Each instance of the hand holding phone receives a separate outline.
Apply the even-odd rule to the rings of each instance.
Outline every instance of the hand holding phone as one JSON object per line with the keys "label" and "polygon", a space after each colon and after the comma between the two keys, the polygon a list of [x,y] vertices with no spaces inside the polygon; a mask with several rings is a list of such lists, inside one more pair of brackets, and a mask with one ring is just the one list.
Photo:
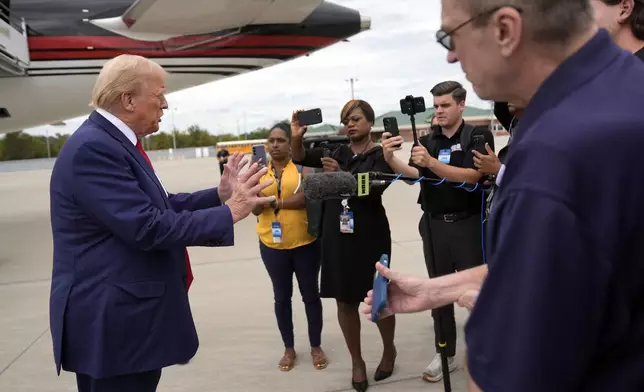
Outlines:
{"label": "hand holding phone", "polygon": [[321,109],[317,108],[318,109],[313,109],[305,111],[297,112],[297,120],[300,126],[303,127],[322,123],[323,121]]}
{"label": "hand holding phone", "polygon": [[[376,271],[373,286],[373,296],[371,320],[376,323],[380,318],[380,316],[387,306],[388,294],[388,288],[389,280]],[[389,258],[387,254],[383,254],[380,259],[380,263],[387,268],[389,267]]]}
{"label": "hand holding phone", "polygon": [[[392,138],[393,137],[400,136],[399,125],[398,127],[397,118],[395,117],[385,117],[387,118],[383,118],[383,121],[384,131],[390,133]],[[396,148],[401,148],[401,144],[397,145],[392,146]]]}
{"label": "hand holding phone", "polygon": [[265,166],[267,165],[266,150],[266,149],[265,145],[261,144],[257,145],[253,145],[252,150],[252,159],[251,164],[255,162],[259,162],[260,167]]}
{"label": "hand holding phone", "polygon": [[485,138],[483,135],[474,135],[473,138],[472,150],[477,151],[482,154],[484,155],[488,155],[488,153],[485,146],[486,143]]}

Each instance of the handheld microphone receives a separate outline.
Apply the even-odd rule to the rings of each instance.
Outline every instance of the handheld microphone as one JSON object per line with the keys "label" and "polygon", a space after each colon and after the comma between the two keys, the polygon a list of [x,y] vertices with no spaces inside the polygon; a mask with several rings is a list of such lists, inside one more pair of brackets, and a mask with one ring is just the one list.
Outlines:
{"label": "handheld microphone", "polygon": [[[366,192],[360,187],[357,179],[353,174],[346,172],[330,172],[328,173],[318,173],[310,174],[304,177],[302,183],[302,188],[306,199],[311,200],[342,199],[348,198],[354,196],[364,196],[368,195],[368,189]],[[367,181],[371,185],[385,185],[387,181],[382,180],[378,181]]]}

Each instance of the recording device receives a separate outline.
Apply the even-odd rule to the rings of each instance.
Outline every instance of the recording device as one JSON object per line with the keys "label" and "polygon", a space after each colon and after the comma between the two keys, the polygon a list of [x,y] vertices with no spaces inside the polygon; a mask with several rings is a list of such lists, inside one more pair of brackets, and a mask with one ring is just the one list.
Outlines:
{"label": "recording device", "polygon": [[265,145],[261,144],[257,145],[253,145],[252,150],[252,159],[251,163],[257,162],[261,165],[265,166],[268,164],[266,154],[266,149]]}
{"label": "recording device", "polygon": [[318,135],[312,136],[307,134],[303,139],[303,143],[305,147],[311,149],[319,147],[323,147],[328,148],[332,150],[337,146],[342,144],[347,145],[350,143],[347,135]]}
{"label": "recording device", "polygon": [[[371,319],[374,323],[380,320],[380,316],[387,306],[388,290],[389,279],[386,278],[376,271],[374,279],[373,288]],[[389,258],[387,254],[383,254],[380,259],[380,263],[389,268]]]}
{"label": "recording device", "polygon": [[313,109],[305,111],[300,112],[296,115],[300,126],[306,126],[318,124],[322,123],[323,119],[321,109],[317,108],[318,109]]}
{"label": "recording device", "polygon": [[389,181],[381,180],[374,180],[370,179],[369,173],[362,173],[357,175],[358,179],[352,174],[348,172],[331,172],[327,173],[315,173],[305,176],[302,181],[302,189],[306,200],[318,200],[343,199],[355,196],[365,196],[369,194],[369,187],[376,185],[386,185]]}
{"label": "recording device", "polygon": [[414,97],[411,95],[409,95],[404,98],[400,100],[401,111],[402,113],[410,116],[411,123],[412,127],[412,131],[414,139],[414,146],[419,145],[417,132],[415,119],[415,115],[418,113],[425,112],[426,108],[425,106],[425,102],[423,97]]}
{"label": "recording device", "polygon": [[401,112],[406,115],[413,116],[419,113],[425,112],[426,110],[425,102],[423,97],[414,97],[411,95],[409,95],[404,98],[400,100]]}
{"label": "recording device", "polygon": [[[383,123],[385,132],[389,132],[392,136],[392,137],[399,136],[400,134],[397,119],[396,117],[385,117],[387,118],[383,118]],[[395,146],[394,147],[398,148],[402,146],[399,144]]]}
{"label": "recording device", "polygon": [[[402,113],[410,116],[414,141],[414,146],[419,146],[419,141],[415,120],[415,115],[426,110],[424,99],[421,97],[414,97],[409,95],[400,100],[400,104]],[[441,358],[444,386],[446,392],[451,392],[451,383],[446,352],[447,343],[445,339],[442,326],[444,314],[439,311],[436,315],[437,331],[436,335],[439,343],[439,351]],[[423,211],[429,211],[428,201],[423,185],[420,188],[420,200]],[[436,272],[435,257],[433,247],[429,247],[431,256],[432,270]],[[429,219],[425,219],[425,228],[428,238],[431,238],[431,225]]]}
{"label": "recording device", "polygon": [[[430,183],[446,183],[464,189],[463,183],[457,183],[435,178],[418,178],[378,172],[370,172],[354,174],[347,172],[331,172],[327,173],[315,173],[305,176],[302,181],[302,189],[307,200],[317,200],[340,199],[356,196],[360,197],[369,195],[371,186],[383,186],[399,180],[404,181],[416,182],[420,181]],[[470,184],[473,188],[476,184]]]}
{"label": "recording device", "polygon": [[484,155],[488,155],[485,145],[486,144],[485,139],[483,135],[474,135],[473,138],[472,150],[477,151],[482,154]]}

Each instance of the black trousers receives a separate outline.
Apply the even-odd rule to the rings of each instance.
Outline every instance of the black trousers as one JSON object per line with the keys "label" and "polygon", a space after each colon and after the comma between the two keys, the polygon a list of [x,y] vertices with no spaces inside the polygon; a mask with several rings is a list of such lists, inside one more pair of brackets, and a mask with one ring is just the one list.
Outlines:
{"label": "black trousers", "polygon": [[[426,266],[430,277],[436,277],[475,267],[483,264],[483,257],[481,225],[481,218],[480,214],[469,216],[464,219],[447,222],[443,219],[434,218],[430,219],[430,226],[431,232],[428,237],[425,220],[428,214],[424,214],[419,223],[419,230],[422,240]],[[439,321],[437,315],[441,314],[443,341],[447,343],[446,350],[446,355],[450,357],[455,355],[456,337],[456,328],[454,312],[454,304],[431,311],[434,319],[435,342],[437,353],[439,346],[438,325]],[[432,261],[432,249],[434,258]]]}
{"label": "black trousers", "polygon": [[161,370],[125,375],[102,379],[95,379],[89,376],[81,374],[76,374],[78,390],[78,392],[156,392],[161,375]]}

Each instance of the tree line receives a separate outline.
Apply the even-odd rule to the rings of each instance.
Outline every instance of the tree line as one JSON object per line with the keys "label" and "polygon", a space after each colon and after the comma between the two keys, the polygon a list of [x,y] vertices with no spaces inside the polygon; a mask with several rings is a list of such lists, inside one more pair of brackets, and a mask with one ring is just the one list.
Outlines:
{"label": "tree line", "polygon": [[[214,135],[197,125],[193,125],[182,131],[174,130],[174,142],[172,133],[160,132],[147,136],[142,143],[146,150],[157,150],[173,148],[176,141],[176,148],[200,147],[215,146],[218,142],[249,139],[263,139],[268,137],[269,128],[259,128],[249,132],[236,135],[230,133],[218,135]],[[62,147],[70,135],[58,134],[51,136],[34,136],[20,131],[7,134],[0,141],[0,161],[31,159],[57,157]]]}

